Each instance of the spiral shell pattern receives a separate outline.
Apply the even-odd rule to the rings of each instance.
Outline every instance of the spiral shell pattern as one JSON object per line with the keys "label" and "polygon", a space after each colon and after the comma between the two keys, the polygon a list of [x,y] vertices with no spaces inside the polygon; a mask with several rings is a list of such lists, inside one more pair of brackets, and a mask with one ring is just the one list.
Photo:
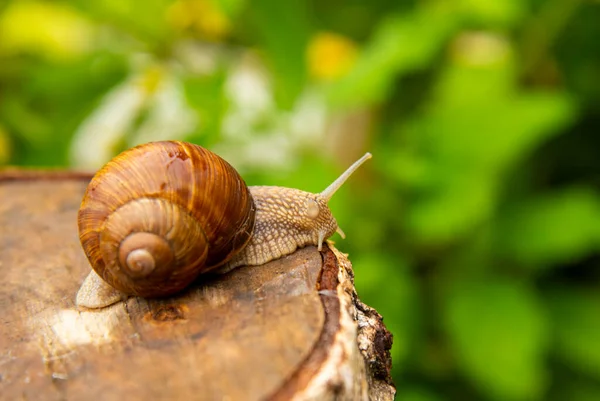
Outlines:
{"label": "spiral shell pattern", "polygon": [[78,216],[79,235],[84,250],[93,268],[108,284],[127,294],[145,297],[165,296],[178,292],[190,284],[199,274],[210,271],[224,264],[246,245],[253,232],[255,216],[254,202],[245,182],[232,166],[215,154],[197,145],[175,141],[165,141],[144,144],[123,152],[100,169],[88,186]]}

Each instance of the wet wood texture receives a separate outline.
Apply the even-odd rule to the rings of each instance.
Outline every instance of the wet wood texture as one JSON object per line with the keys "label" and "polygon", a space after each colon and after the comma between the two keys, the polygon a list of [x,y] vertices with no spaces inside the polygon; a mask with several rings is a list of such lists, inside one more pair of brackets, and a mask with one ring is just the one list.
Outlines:
{"label": "wet wood texture", "polygon": [[[76,213],[87,182],[86,174],[53,173],[45,176],[12,172],[0,177],[0,385],[0,399],[73,400],[104,399],[145,399],[149,400],[194,399],[210,400],[323,399],[336,380],[348,380],[345,399],[391,399],[393,388],[389,379],[389,349],[391,338],[375,312],[358,301],[348,274],[350,266],[341,269],[338,260],[344,256],[328,248],[321,254],[312,246],[276,261],[260,266],[238,268],[227,274],[201,280],[177,297],[149,300],[134,297],[99,311],[78,311],[74,304],[75,293],[90,269],[77,238]],[[383,346],[367,355],[358,345],[362,340],[374,344],[383,340]],[[368,333],[358,327],[357,321],[366,314],[376,320],[364,325],[376,329]],[[388,372],[378,373],[372,366],[373,355],[379,367]],[[347,369],[351,377],[341,375],[338,369]],[[333,355],[337,346],[343,358]],[[345,342],[341,348],[336,343]]]}

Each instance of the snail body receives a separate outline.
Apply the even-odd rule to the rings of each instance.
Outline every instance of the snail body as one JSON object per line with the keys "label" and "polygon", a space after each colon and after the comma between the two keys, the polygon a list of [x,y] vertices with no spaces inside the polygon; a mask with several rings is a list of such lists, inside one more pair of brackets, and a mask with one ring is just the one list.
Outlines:
{"label": "snail body", "polygon": [[366,154],[324,191],[316,194],[289,188],[270,186],[247,186],[232,166],[215,154],[199,146],[179,141],[165,141],[144,144],[123,152],[100,169],[87,187],[78,216],[79,234],[83,249],[93,269],[77,293],[76,305],[88,308],[103,308],[129,296],[160,297],[175,294],[188,286],[201,274],[214,271],[222,273],[242,265],[259,265],[291,253],[298,248],[312,244],[321,249],[322,242],[337,231],[344,236],[326,204],[333,194],[370,154]]}

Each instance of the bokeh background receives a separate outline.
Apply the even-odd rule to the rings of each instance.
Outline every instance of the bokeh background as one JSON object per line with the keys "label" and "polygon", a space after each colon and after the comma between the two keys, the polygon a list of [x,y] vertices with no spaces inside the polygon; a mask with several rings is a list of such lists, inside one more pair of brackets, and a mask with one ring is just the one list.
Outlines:
{"label": "bokeh background", "polygon": [[0,165],[63,167],[94,170],[119,151],[142,142],[164,139],[186,139],[216,151],[238,168],[249,184],[273,184],[319,192],[365,150],[375,155],[332,200],[331,206],[348,239],[334,237],[340,249],[351,254],[360,297],[380,312],[394,335],[393,372],[400,401],[486,400],[529,401],[541,400],[600,401],[600,20],[600,2],[588,0],[344,0],[71,0],[67,1],[7,0],[0,2]]}

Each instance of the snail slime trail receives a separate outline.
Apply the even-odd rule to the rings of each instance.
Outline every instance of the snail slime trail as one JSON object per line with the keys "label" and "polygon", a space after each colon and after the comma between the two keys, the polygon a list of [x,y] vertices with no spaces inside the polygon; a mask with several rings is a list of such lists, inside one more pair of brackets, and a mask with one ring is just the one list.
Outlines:
{"label": "snail slime trail", "polygon": [[367,153],[350,167],[322,192],[314,194],[297,189],[273,186],[248,186],[232,166],[217,155],[197,145],[178,141],[163,141],[144,144],[123,152],[103,166],[92,179],[84,195],[78,215],[78,225],[81,244],[93,270],[87,276],[76,297],[76,306],[93,309],[106,307],[130,296],[163,297],[182,291],[201,274],[209,272],[223,273],[241,265],[260,265],[289,254],[304,246],[315,245],[321,251],[323,242],[337,232],[345,238],[329,208],[328,201],[343,184],[372,154]]}

